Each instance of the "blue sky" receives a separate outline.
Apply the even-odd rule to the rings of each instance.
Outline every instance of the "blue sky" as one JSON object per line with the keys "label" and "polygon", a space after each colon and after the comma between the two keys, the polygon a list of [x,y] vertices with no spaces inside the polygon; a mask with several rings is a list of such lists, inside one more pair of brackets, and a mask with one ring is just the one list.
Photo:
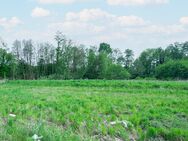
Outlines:
{"label": "blue sky", "polygon": [[15,39],[27,39],[31,38],[36,41],[48,41],[53,42],[53,37],[57,30],[61,31],[66,35],[77,43],[86,44],[87,46],[92,45],[97,45],[101,42],[109,42],[113,48],[119,48],[122,50],[129,48],[134,50],[136,55],[147,48],[153,48],[161,46],[163,47],[176,41],[181,42],[188,40],[188,8],[187,10],[188,0],[7,0],[0,3],[0,35],[10,46]]}

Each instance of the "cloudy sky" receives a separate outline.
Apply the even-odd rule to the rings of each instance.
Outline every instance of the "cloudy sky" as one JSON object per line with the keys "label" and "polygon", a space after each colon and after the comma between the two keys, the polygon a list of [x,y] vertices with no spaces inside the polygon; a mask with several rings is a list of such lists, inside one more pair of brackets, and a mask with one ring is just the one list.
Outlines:
{"label": "cloudy sky", "polygon": [[10,46],[13,40],[18,39],[27,39],[31,38],[36,41],[48,41],[53,42],[54,35],[57,30],[61,31],[69,38],[73,39],[76,43],[80,43],[88,45],[97,45],[101,42],[109,42],[113,48],[119,48],[123,50],[127,48],[133,49],[137,55],[146,48],[153,48],[161,46],[165,46],[176,41],[181,42],[188,40],[188,0],[1,0],[0,5],[0,35]]}

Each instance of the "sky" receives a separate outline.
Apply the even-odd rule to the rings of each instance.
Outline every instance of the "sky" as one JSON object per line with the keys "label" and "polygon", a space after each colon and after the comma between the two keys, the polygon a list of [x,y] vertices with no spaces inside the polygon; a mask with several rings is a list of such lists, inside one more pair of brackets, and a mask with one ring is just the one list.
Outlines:
{"label": "sky", "polygon": [[120,48],[122,51],[128,48],[133,50],[137,56],[139,54],[144,50],[148,48],[166,47],[168,45],[175,42],[181,42],[188,41],[188,0],[0,0],[0,37],[11,46],[13,41],[17,39],[19,40],[26,39],[32,39],[37,42],[46,42],[46,41],[54,43],[54,36],[57,31],[60,31],[75,42],[76,44],[94,45],[98,46],[102,42],[106,42],[110,44],[112,48]]}

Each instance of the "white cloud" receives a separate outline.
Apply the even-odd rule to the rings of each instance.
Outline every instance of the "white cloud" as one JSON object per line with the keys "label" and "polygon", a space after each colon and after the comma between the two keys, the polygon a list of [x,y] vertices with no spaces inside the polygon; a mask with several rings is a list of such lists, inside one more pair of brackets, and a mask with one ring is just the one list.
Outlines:
{"label": "white cloud", "polygon": [[127,16],[120,16],[114,15],[100,9],[85,9],[77,13],[73,12],[71,12],[67,13],[65,17],[65,21],[81,22],[93,24],[97,24],[97,25],[101,24],[106,25],[121,26],[125,27],[126,26],[136,26],[143,25],[147,23],[147,21],[143,21],[145,20],[141,18],[133,15]]}
{"label": "white cloud", "polygon": [[[93,45],[98,44],[101,42],[107,42],[113,45],[114,43],[116,46],[128,46],[128,45],[135,46],[135,50],[140,51],[136,46],[140,46],[141,44],[146,45],[143,43],[149,40],[151,44],[160,44],[157,43],[165,40],[174,38],[178,36],[178,37],[182,35],[188,31],[185,28],[182,24],[169,24],[171,25],[156,24],[142,18],[134,15],[130,15],[120,16],[110,13],[100,9],[84,9],[79,12],[70,12],[66,14],[64,20],[59,22],[49,23],[47,32],[51,33],[58,30],[62,31],[66,35],[74,40],[77,40],[84,44],[89,45]],[[146,46],[147,48],[152,47],[150,46]],[[133,44],[136,41],[134,45]],[[156,47],[158,46],[153,46]]]}
{"label": "white cloud", "polygon": [[[106,0],[109,5],[140,5],[155,4],[165,4],[169,2],[169,0]],[[44,4],[70,4],[78,1],[83,2],[88,1],[86,0],[35,0],[39,3]]]}
{"label": "white cloud", "polygon": [[45,4],[69,4],[75,2],[75,0],[36,0],[40,3]]}
{"label": "white cloud", "polygon": [[182,23],[186,24],[186,18],[181,18],[179,23],[169,24],[163,25],[165,24],[159,24],[153,23],[144,18],[133,15],[126,15],[122,16],[116,15],[106,11],[99,9],[84,9],[78,12],[68,12],[62,21],[60,21],[49,23],[47,28],[44,26],[40,28],[40,31],[20,31],[13,34],[6,32],[3,37],[10,38],[9,35],[12,35],[13,39],[18,38],[31,38],[38,41],[48,40],[51,41],[53,40],[53,34],[58,30],[62,31],[66,35],[74,41],[88,45],[97,45],[101,42],[107,42],[111,44],[115,48],[117,47],[123,49],[128,48],[132,49],[138,53],[145,48],[156,47],[177,41],[181,41],[185,40],[187,36],[188,30]]}
{"label": "white cloud", "polygon": [[87,22],[91,21],[90,22],[102,20],[112,19],[116,16],[111,14],[110,14],[100,9],[85,9],[77,13],[73,12],[70,12],[66,14],[66,20],[71,21],[75,20],[78,21]]}
{"label": "white cloud", "polygon": [[180,23],[184,25],[188,25],[188,17],[184,17],[180,18]]}
{"label": "white cloud", "polygon": [[157,35],[170,35],[184,32],[185,30],[185,28],[181,25],[176,24],[172,25],[160,25],[153,24],[143,27],[131,29],[129,29],[129,32],[132,33],[139,34],[137,33],[141,34],[152,35],[150,34]]}
{"label": "white cloud", "polygon": [[48,32],[51,33],[58,30],[62,31],[64,34],[70,37],[74,40],[78,40],[82,43],[88,45],[93,45],[98,44],[101,42],[108,42],[117,41],[119,42],[123,40],[127,39],[129,33],[127,29],[132,28],[143,26],[147,26],[148,22],[141,18],[136,16],[131,15],[129,16],[118,16],[107,12],[100,9],[85,9],[79,12],[70,12],[65,15],[65,19],[63,21],[59,22],[50,23],[48,26]]}
{"label": "white cloud", "polygon": [[51,24],[47,27],[53,31],[60,30],[70,35],[70,34],[76,36],[74,35],[82,34],[84,36],[89,36],[100,33],[106,28],[102,26],[99,26],[91,24],[84,23],[80,22],[64,21],[65,22],[53,23]]}
{"label": "white cloud", "polygon": [[133,26],[144,25],[150,22],[143,21],[145,20],[140,17],[134,16],[119,16],[121,17],[117,17],[117,20],[121,26]]}
{"label": "white cloud", "polygon": [[20,24],[22,24],[22,22],[19,18],[15,17],[13,17],[9,19],[7,18],[0,18],[0,26],[5,27],[3,28],[9,29],[14,27]]}
{"label": "white cloud", "polygon": [[165,4],[169,2],[169,0],[107,0],[107,3],[110,5],[141,5],[156,4]]}
{"label": "white cloud", "polygon": [[37,7],[33,9],[31,15],[33,17],[45,17],[50,15],[50,11],[39,7]]}
{"label": "white cloud", "polygon": [[147,35],[154,34],[159,35],[163,34],[168,35],[173,34],[180,33],[185,31],[185,28],[180,24],[181,25],[176,24],[172,25],[157,25],[140,17],[132,15],[122,16],[118,16],[107,12],[100,9],[85,9],[81,11],[76,13],[77,12],[70,12],[65,15],[65,17],[64,21],[56,23],[52,23],[47,26],[51,29],[56,30],[61,30],[67,34],[75,35],[86,36],[107,36],[116,35],[116,38],[126,37],[132,35],[140,34]]}

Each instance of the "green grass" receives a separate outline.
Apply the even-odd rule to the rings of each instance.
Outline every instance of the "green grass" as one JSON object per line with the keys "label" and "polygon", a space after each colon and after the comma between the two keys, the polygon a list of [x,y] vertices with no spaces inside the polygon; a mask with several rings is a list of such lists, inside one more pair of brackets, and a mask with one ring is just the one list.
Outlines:
{"label": "green grass", "polygon": [[[85,140],[87,141],[104,140],[108,141],[113,140],[135,140],[155,140],[184,141],[188,141],[188,82],[184,81],[175,82],[175,81],[123,81],[99,81],[95,80],[91,81],[87,80],[83,81],[49,81],[10,81],[0,84],[0,141],[32,141],[32,136],[35,134],[43,136],[42,141],[80,141]],[[128,121],[128,128],[125,128],[122,124],[110,125],[114,121]],[[15,114],[15,118],[9,116],[10,113]]]}

